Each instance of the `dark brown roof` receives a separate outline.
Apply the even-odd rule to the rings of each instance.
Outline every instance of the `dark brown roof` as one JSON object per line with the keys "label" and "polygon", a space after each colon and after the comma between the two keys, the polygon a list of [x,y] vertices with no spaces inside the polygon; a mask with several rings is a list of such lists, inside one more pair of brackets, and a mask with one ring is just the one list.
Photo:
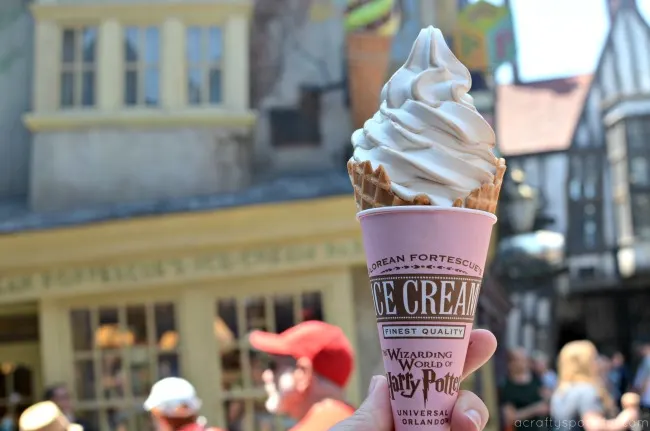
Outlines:
{"label": "dark brown roof", "polygon": [[497,87],[496,110],[496,121],[497,143],[500,154],[504,156],[512,156],[565,150],[569,148],[574,130],[583,106],[593,75],[583,75],[581,76],[515,85],[501,85]]}

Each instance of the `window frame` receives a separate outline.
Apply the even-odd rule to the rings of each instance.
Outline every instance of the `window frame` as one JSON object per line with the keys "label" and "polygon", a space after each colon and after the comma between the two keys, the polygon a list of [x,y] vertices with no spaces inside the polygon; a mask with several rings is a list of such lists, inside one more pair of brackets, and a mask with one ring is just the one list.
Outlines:
{"label": "window frame", "polygon": [[[164,349],[159,346],[157,337],[156,306],[173,306],[172,315],[174,330],[180,336],[179,306],[176,301],[163,298],[157,298],[152,300],[106,301],[70,305],[66,308],[65,317],[69,323],[71,380],[69,388],[73,404],[82,418],[86,414],[96,415],[100,430],[110,429],[110,410],[114,409],[118,417],[121,412],[126,412],[127,429],[142,429],[137,426],[140,418],[147,420],[148,415],[136,407],[142,405],[148,395],[149,388],[142,394],[134,395],[133,390],[134,380],[131,375],[134,369],[132,360],[134,352],[146,351],[146,361],[151,385],[159,379],[159,367],[161,359],[166,355],[175,356],[178,374],[182,372],[182,349],[178,341],[174,348]],[[142,308],[145,313],[146,344],[132,345],[127,341],[116,347],[114,346],[103,348],[97,345],[97,340],[101,310],[115,310],[117,314],[117,330],[122,335],[129,333],[128,308]],[[116,355],[120,360],[120,373],[124,378],[121,397],[111,397],[106,394],[104,367],[103,359],[110,355]],[[74,337],[75,325],[73,319],[73,312],[79,310],[88,312],[90,326],[89,330],[90,342],[88,349],[75,349]],[[82,398],[79,393],[77,371],[83,368],[79,365],[84,362],[90,363],[93,382],[93,394],[88,398]]]}
{"label": "window frame", "polygon": [[[214,297],[213,316],[216,324],[220,319],[227,328],[226,320],[221,317],[219,305],[221,301],[233,301],[236,320],[236,333],[230,328],[235,341],[229,346],[229,350],[239,351],[239,369],[241,384],[241,388],[224,389],[224,378],[231,378],[232,374],[227,372],[223,365],[224,351],[219,338],[215,336],[215,342],[217,346],[217,365],[221,379],[217,393],[217,411],[221,409],[227,413],[226,407],[228,403],[240,401],[244,403],[241,420],[243,425],[242,429],[255,429],[255,404],[264,402],[268,396],[262,386],[255,387],[252,381],[251,355],[253,351],[248,340],[248,333],[254,329],[265,329],[269,332],[276,332],[276,299],[291,298],[292,326],[308,319],[304,319],[305,301],[306,296],[313,295],[318,297],[321,321],[327,321],[328,291],[327,287],[307,286],[299,289],[272,291],[271,294],[261,291],[243,293],[220,294]],[[257,316],[257,323],[263,325],[263,328],[256,326],[246,319],[251,319],[249,306],[253,301],[262,299],[263,317]],[[275,429],[283,429],[282,418],[278,416],[271,419]],[[224,423],[219,425],[225,428],[229,427],[227,414],[224,414]]]}
{"label": "window frame", "polygon": [[[98,44],[100,36],[99,25],[92,23],[87,24],[71,25],[62,26],[60,30],[61,50],[61,54],[58,60],[59,70],[59,84],[58,109],[63,110],[88,109],[96,108],[98,103],[97,92],[98,87],[97,83],[98,69]],[[87,62],[85,59],[84,42],[86,31],[94,31],[94,39],[92,60]],[[91,102],[87,104],[84,101],[84,80],[87,73],[92,73],[91,98]],[[66,86],[64,82],[64,76],[70,73],[72,81],[72,92],[70,105],[64,102],[64,91]],[[72,58],[70,61],[66,60],[66,32],[72,32],[73,36],[73,45]]]}
{"label": "window frame", "polygon": [[[567,186],[567,197],[569,205],[569,249],[572,254],[592,253],[602,251],[605,246],[605,240],[602,228],[603,222],[603,213],[602,209],[603,201],[603,177],[602,172],[607,162],[604,156],[596,149],[587,148],[571,150],[569,154],[569,174]],[[592,219],[595,223],[596,231],[595,242],[591,245],[587,245],[585,211],[590,204],[596,208]],[[595,192],[589,196],[585,196],[585,189],[590,178]],[[580,196],[573,196],[572,191],[573,184],[579,184]],[[576,172],[576,167],[580,165],[580,172]]]}
{"label": "window frame", "polygon": [[[227,33],[223,24],[201,25],[196,25],[190,24],[185,27],[185,45],[184,49],[186,98],[185,102],[189,108],[208,107],[216,107],[224,105],[224,93],[225,63],[224,59]],[[192,60],[190,53],[190,33],[197,30],[199,34],[198,60]],[[220,43],[218,60],[211,59],[211,31],[217,30]],[[219,73],[219,96],[218,100],[213,101],[211,91],[211,73],[217,69]],[[193,102],[192,81],[192,71],[198,71],[200,78],[199,98],[198,102]]]}
{"label": "window frame", "polygon": [[632,215],[632,226],[634,238],[644,241],[650,241],[650,215],[650,211],[641,211],[637,206],[639,200],[642,199],[646,201],[646,208],[650,208],[650,193],[646,192],[632,191],[630,197],[630,211]]}
{"label": "window frame", "polygon": [[[650,138],[650,115],[638,116],[625,119],[625,132],[627,156],[627,161],[628,177],[632,180],[632,161],[640,157],[646,160],[646,166],[650,166],[650,148],[643,144]],[[645,184],[638,184],[629,181],[630,192],[650,192],[650,180]],[[637,140],[642,144],[638,146],[634,145]]]}
{"label": "window frame", "polygon": [[[161,98],[162,92],[162,69],[163,65],[162,58],[163,51],[162,46],[162,24],[154,25],[124,25],[121,32],[123,71],[122,105],[128,109],[139,108],[156,109],[162,106]],[[157,76],[156,97],[155,103],[147,103],[148,79],[148,71],[155,71]],[[158,50],[155,54],[155,60],[150,62],[146,59],[149,55],[149,48],[148,31],[155,30]],[[130,60],[128,49],[131,41],[129,37],[129,32],[135,30],[137,35],[135,60]],[[134,102],[130,102],[129,91],[129,73],[135,73],[136,77],[135,86],[135,97]]]}
{"label": "window frame", "polygon": [[650,175],[647,176],[648,181],[643,184],[636,182],[632,182],[633,178],[633,162],[638,158],[644,159],[647,167],[650,167],[650,148],[645,144],[650,136],[650,115],[642,115],[627,118],[625,119],[626,159],[625,165],[628,173],[628,199],[627,203],[632,219],[632,234],[634,238],[638,238],[644,240],[650,240],[650,234],[646,235],[641,235],[641,231],[650,231],[650,215],[639,211],[635,211],[636,202],[639,197],[650,198]]}

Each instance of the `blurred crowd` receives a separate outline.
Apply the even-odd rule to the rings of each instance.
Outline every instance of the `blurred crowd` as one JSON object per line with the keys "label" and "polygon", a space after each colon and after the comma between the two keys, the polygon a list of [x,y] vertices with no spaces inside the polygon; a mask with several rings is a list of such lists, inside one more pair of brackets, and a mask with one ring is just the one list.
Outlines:
{"label": "blurred crowd", "polygon": [[513,349],[508,352],[508,375],[499,390],[504,431],[639,431],[650,430],[650,344],[642,345],[638,352],[639,365],[634,373],[622,352],[616,352],[610,356],[600,354],[594,344],[586,340],[569,342],[561,350],[555,362],[542,353],[536,352],[530,355],[523,349]]}
{"label": "blurred crowd", "polygon": [[[650,431],[650,343],[639,348],[638,366],[633,371],[622,353],[618,352],[608,356],[600,353],[589,340],[567,342],[554,362],[541,352],[528,353],[525,349],[513,349],[508,352],[508,372],[499,389],[503,431]],[[265,406],[269,420],[259,422],[255,427],[261,431],[274,430],[274,419],[283,418],[283,429],[294,431],[326,431],[353,414],[356,409],[345,401],[345,388],[354,367],[354,354],[350,343],[340,328],[320,321],[305,321],[279,334],[260,331],[251,332],[249,343],[257,353],[266,357],[260,376],[267,396]],[[180,377],[167,377],[154,384],[143,406],[150,418],[150,429],[158,431],[220,431],[209,426],[201,413],[211,406],[203,406],[193,385]],[[69,391],[65,385],[56,385],[47,389],[43,401],[30,407],[21,414],[17,428],[21,431],[100,431],[76,416]],[[17,427],[3,421],[0,425],[0,431],[13,431]],[[241,426],[230,424],[228,431],[240,431]]]}
{"label": "blurred crowd", "polygon": [[[283,429],[289,428],[293,431],[325,431],[353,414],[356,409],[345,401],[345,388],[354,367],[354,356],[351,344],[340,328],[323,322],[314,320],[302,322],[279,334],[254,330],[249,337],[250,344],[259,354],[267,357],[260,377],[267,395],[266,408],[269,418],[286,418]],[[194,386],[187,380],[177,377],[166,377],[153,385],[143,407],[150,415],[150,429],[158,431],[219,431],[219,428],[210,427],[201,413],[212,406],[203,406]],[[70,393],[65,385],[55,385],[47,389],[43,401],[31,406],[22,413],[18,426],[19,431],[99,431],[91,424],[76,416]],[[263,431],[274,429],[272,421],[257,423],[256,430]],[[0,431],[13,431],[17,428],[11,423],[6,423]],[[230,423],[228,431],[238,431],[242,429],[240,424]],[[237,403],[231,403],[225,413],[228,417]],[[116,431],[126,431],[126,425],[117,424]]]}

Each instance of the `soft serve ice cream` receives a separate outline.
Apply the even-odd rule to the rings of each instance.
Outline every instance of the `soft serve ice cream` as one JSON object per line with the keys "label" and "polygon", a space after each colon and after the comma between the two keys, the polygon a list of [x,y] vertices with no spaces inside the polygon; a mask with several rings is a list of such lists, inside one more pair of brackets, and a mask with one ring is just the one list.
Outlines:
{"label": "soft serve ice cream", "polygon": [[495,142],[495,134],[491,127],[475,108],[472,97],[468,93],[471,87],[471,76],[466,67],[456,58],[447,45],[441,31],[430,26],[420,32],[405,65],[400,68],[383,87],[379,111],[351,136],[354,149],[352,160],[358,163],[368,161],[374,169],[381,165],[390,179],[392,193],[407,201],[412,201],[416,196],[424,194],[428,196],[432,205],[450,206],[459,198],[465,198],[477,188],[494,182],[499,160],[492,152]]}
{"label": "soft serve ice cream", "polygon": [[452,54],[439,30],[429,27],[419,34],[407,61],[383,87],[379,111],[352,135],[354,154],[347,164],[357,206],[384,367],[388,384],[395,431],[450,431],[452,414],[460,391],[464,365],[479,299],[499,194],[506,168],[504,160],[496,158],[492,152],[495,142],[494,132],[477,111],[469,94],[471,80],[469,72]]}

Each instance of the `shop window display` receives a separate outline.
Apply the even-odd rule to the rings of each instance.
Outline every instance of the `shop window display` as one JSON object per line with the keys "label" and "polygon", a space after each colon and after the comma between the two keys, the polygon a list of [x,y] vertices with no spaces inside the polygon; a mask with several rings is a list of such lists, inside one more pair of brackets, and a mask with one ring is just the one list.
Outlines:
{"label": "shop window display", "polygon": [[215,332],[220,356],[221,378],[221,402],[227,429],[236,430],[280,431],[289,429],[293,424],[289,419],[275,418],[266,412],[264,405],[266,395],[263,387],[262,374],[268,362],[268,357],[251,349],[247,337],[252,330],[259,330],[281,332],[304,320],[324,320],[320,292],[300,292],[285,295],[224,298],[218,300],[216,307]]}
{"label": "shop window display", "polygon": [[81,415],[97,426],[100,431],[117,430],[146,430],[150,428],[148,416],[142,409],[142,405],[153,383],[161,378],[180,375],[179,341],[174,305],[170,303],[141,303],[107,307],[74,309],[70,311],[74,365],[74,383],[73,388],[75,403]]}

